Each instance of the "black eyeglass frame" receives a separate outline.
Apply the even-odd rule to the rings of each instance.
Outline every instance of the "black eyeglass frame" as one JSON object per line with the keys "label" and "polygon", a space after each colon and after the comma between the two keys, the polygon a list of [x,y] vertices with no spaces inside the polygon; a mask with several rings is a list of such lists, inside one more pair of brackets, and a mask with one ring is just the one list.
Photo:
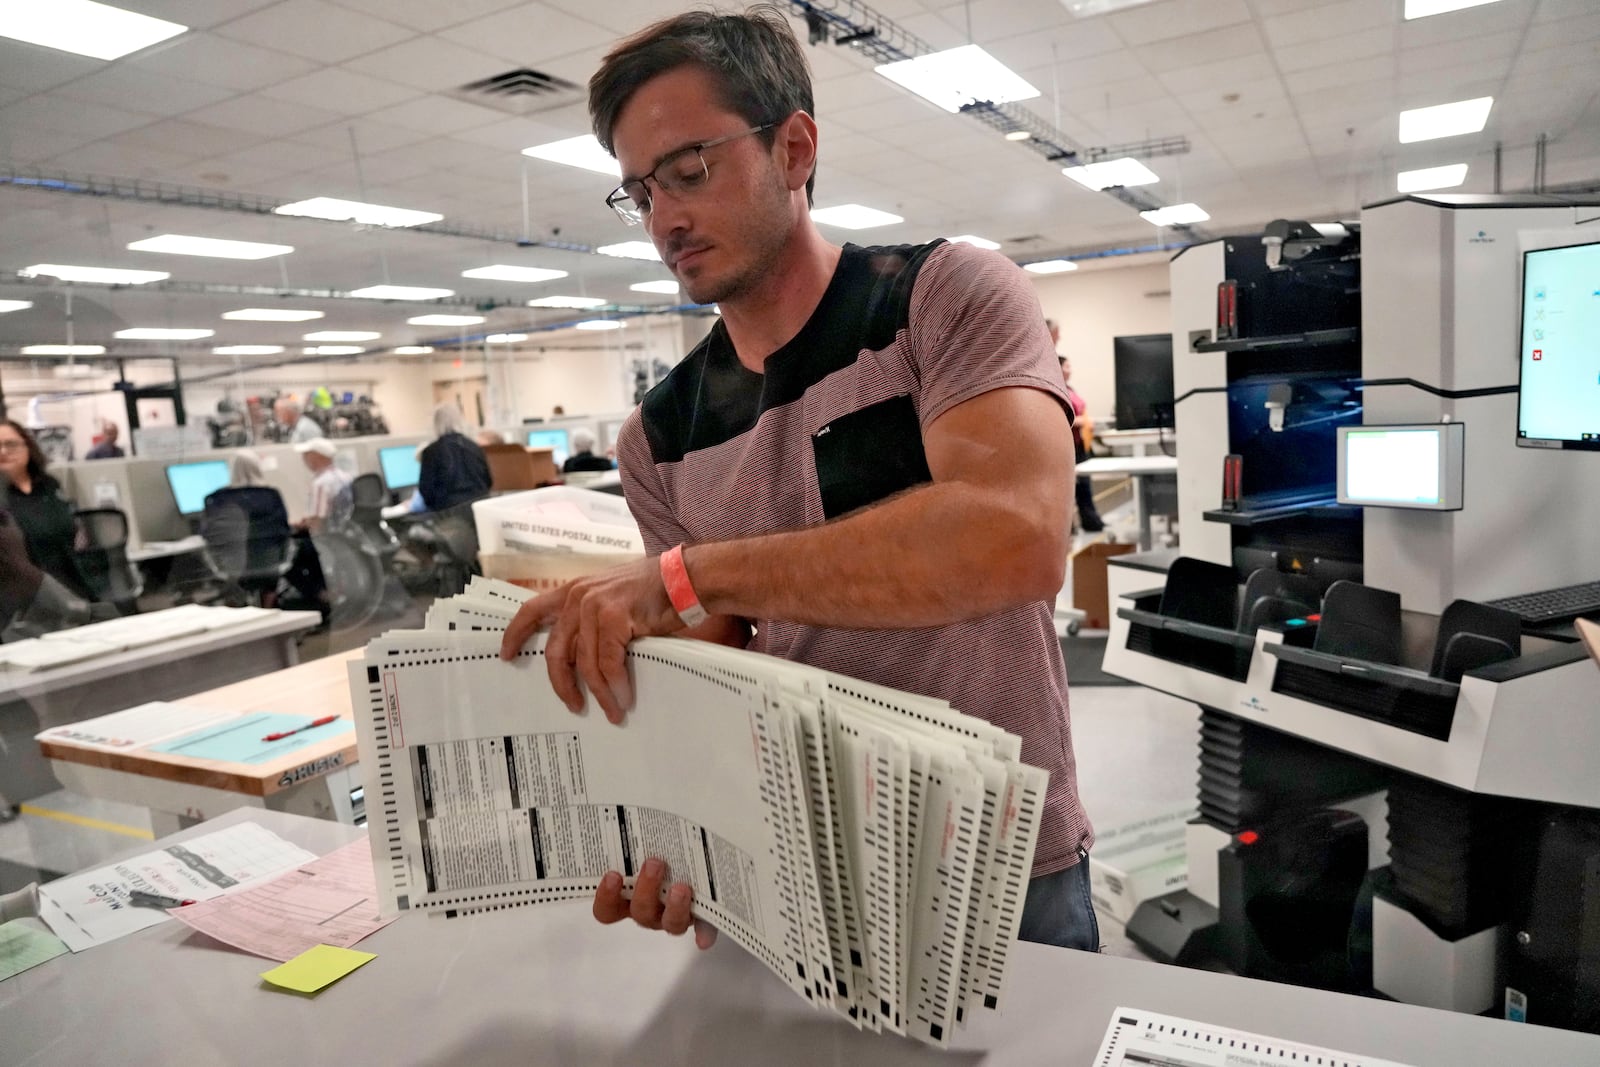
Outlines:
{"label": "black eyeglass frame", "polygon": [[[606,197],[605,203],[628,225],[639,225],[650,208],[653,200],[647,183],[653,182],[658,189],[672,196],[678,195],[682,188],[674,188],[676,181],[663,181],[660,175],[662,169],[680,161],[690,153],[694,153],[702,166],[702,180],[709,180],[709,166],[703,156],[704,150],[744,137],[764,132],[782,124],[776,121],[770,122],[707,141],[686,146],[667,155],[646,175],[623,182]],[[627,192],[630,186],[638,186],[642,196]],[[643,205],[632,208],[623,206],[628,200]]]}

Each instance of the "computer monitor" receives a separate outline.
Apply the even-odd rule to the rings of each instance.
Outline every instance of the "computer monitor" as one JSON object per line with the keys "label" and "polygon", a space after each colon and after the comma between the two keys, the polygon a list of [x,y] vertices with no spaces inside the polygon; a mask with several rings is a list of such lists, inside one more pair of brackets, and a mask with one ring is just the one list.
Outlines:
{"label": "computer monitor", "polygon": [[1524,252],[1520,346],[1517,445],[1527,447],[1600,451],[1600,242]]}
{"label": "computer monitor", "polygon": [[1464,423],[1457,423],[1344,427],[1338,428],[1337,473],[1337,499],[1340,504],[1445,511],[1463,508]]}
{"label": "computer monitor", "polygon": [[379,449],[379,460],[383,479],[387,488],[391,491],[397,492],[415,487],[420,479],[420,462],[418,446],[411,445],[383,447]]}
{"label": "computer monitor", "polygon": [[541,429],[528,431],[526,443],[529,448],[548,448],[552,450],[554,462],[559,469],[570,455],[569,435],[567,429]]}
{"label": "computer monitor", "polygon": [[219,459],[169,465],[165,467],[165,474],[179,513],[182,517],[191,517],[203,514],[205,498],[216,490],[227,487],[231,479],[230,467],[227,461]]}
{"label": "computer monitor", "polygon": [[1175,396],[1172,339],[1171,334],[1116,336],[1113,343],[1116,430],[1167,427],[1173,426],[1172,407]]}

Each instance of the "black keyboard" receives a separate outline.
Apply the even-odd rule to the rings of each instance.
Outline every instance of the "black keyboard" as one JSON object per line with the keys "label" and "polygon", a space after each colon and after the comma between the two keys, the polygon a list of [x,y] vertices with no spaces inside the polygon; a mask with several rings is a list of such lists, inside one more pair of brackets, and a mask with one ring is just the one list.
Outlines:
{"label": "black keyboard", "polygon": [[1539,592],[1486,601],[1486,605],[1515,613],[1526,624],[1535,625],[1600,614],[1600,580]]}

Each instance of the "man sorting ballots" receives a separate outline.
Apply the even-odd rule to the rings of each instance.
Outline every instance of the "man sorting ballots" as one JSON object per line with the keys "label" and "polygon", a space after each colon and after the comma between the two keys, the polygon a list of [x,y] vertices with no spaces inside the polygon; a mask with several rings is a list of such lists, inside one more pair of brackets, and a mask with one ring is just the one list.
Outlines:
{"label": "man sorting ballots", "polygon": [[[1074,472],[1068,400],[1037,300],[1020,269],[997,254],[950,243],[870,248],[831,245],[808,217],[819,149],[809,72],[785,17],[772,8],[755,8],[743,16],[693,12],[657,24],[616,46],[589,83],[595,135],[620,161],[624,181],[606,200],[624,222],[641,226],[693,302],[720,305],[722,320],[626,421],[617,444],[624,489],[651,558],[577,581],[525,603],[507,630],[502,654],[510,659],[542,625],[553,625],[546,652],[552,686],[571,710],[581,710],[586,688],[615,723],[634,702],[624,651],[634,637],[677,634],[743,647],[945,701],[1022,737],[1022,759],[1051,775],[1020,937],[1090,951],[1099,947],[1085,861],[1093,833],[1077,796],[1065,673],[1050,606],[1062,582]],[[655,858],[643,865],[630,900],[616,871],[604,876],[594,900],[594,915],[682,934],[691,924],[692,888],[679,882],[658,898],[671,873]],[[715,935],[696,923],[702,948]]]}

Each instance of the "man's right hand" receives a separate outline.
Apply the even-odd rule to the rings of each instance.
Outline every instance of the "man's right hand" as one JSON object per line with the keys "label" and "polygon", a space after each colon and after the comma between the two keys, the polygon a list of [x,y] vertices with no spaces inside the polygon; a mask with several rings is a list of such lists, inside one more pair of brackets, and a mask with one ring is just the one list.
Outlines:
{"label": "man's right hand", "polygon": [[703,950],[715,943],[717,933],[714,927],[692,917],[693,887],[683,882],[671,884],[664,905],[661,900],[661,887],[668,874],[665,862],[658,858],[650,858],[642,865],[630,898],[624,895],[622,875],[614,871],[606,873],[597,888],[593,905],[593,915],[602,924],[612,924],[631,917],[641,926],[679,936],[693,926],[697,946]]}

